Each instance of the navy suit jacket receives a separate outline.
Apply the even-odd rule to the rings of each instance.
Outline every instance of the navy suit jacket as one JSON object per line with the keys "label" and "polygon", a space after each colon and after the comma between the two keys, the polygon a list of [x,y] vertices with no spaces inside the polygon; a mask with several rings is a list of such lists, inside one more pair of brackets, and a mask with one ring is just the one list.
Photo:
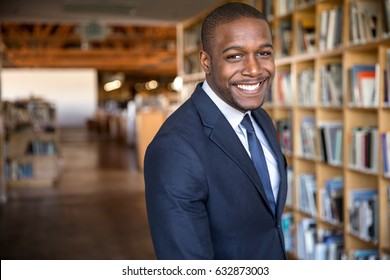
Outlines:
{"label": "navy suit jacket", "polygon": [[252,161],[235,132],[225,117],[204,91],[199,84],[190,99],[186,102],[168,118],[148,147],[144,163],[145,190],[148,218],[156,255],[158,259],[286,259],[283,233],[281,227],[281,217],[285,204],[287,189],[286,162],[279,145],[273,122],[263,109],[252,111],[252,115],[263,130],[276,157],[281,179],[277,202],[276,217],[272,213],[260,180]]}

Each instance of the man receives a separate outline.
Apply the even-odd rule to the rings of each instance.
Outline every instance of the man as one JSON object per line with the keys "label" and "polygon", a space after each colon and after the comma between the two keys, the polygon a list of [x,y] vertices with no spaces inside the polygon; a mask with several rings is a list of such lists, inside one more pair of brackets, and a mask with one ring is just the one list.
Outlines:
{"label": "man", "polygon": [[[261,13],[249,5],[238,3],[227,3],[216,9],[207,16],[203,24],[201,34],[203,49],[200,54],[200,61],[207,79],[198,85],[190,99],[168,118],[147,149],[144,170],[148,216],[157,259],[286,259],[281,222],[281,216],[285,203],[287,190],[286,175],[286,161],[281,152],[273,124],[266,112],[261,108],[267,91],[273,81],[275,70],[271,29]],[[256,135],[260,142],[266,158],[266,167],[258,167],[255,163],[259,153],[252,150],[249,142],[250,128],[242,122],[245,115],[247,120],[253,123]]]}

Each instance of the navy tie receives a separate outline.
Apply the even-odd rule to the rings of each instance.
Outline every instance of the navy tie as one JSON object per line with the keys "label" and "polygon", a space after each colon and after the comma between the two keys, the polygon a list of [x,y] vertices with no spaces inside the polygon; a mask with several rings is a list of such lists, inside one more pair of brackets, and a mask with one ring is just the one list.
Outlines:
{"label": "navy tie", "polygon": [[268,200],[272,210],[275,215],[275,201],[270,180],[267,166],[266,161],[262,147],[255,133],[255,131],[249,115],[247,113],[243,119],[241,123],[247,131],[247,135],[249,147],[250,154],[253,162],[259,175],[261,181]]}

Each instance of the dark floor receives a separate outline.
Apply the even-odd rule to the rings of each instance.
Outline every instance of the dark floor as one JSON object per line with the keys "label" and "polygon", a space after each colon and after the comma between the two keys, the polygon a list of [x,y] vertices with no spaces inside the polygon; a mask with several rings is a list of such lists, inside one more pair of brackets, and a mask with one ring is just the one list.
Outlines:
{"label": "dark floor", "polygon": [[83,130],[67,130],[63,129],[61,136],[63,163],[63,170],[57,185],[53,188],[23,188],[8,190],[8,202],[0,206],[0,259],[7,259],[151,259],[155,258],[148,228],[145,208],[144,193],[144,185],[142,174],[137,168],[134,150],[105,136],[92,135]]}

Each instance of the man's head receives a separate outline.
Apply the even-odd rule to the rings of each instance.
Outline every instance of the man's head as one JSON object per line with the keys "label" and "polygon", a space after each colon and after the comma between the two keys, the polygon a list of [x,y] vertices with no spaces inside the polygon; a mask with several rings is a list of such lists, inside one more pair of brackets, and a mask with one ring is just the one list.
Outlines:
{"label": "man's head", "polygon": [[206,74],[206,79],[210,86],[220,98],[233,107],[243,112],[255,109],[261,106],[263,102],[265,93],[273,81],[275,70],[273,54],[272,37],[271,31],[262,13],[251,6],[240,3],[227,3],[217,8],[206,17],[202,26],[201,36],[203,48],[200,54],[201,65]]}

